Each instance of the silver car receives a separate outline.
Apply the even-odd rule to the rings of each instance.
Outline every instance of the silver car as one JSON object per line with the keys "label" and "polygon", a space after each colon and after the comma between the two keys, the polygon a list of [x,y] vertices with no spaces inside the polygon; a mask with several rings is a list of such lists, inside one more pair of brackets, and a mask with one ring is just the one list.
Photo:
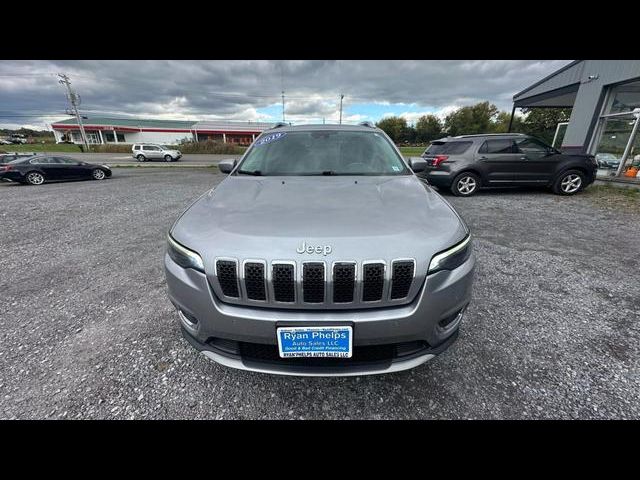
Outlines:
{"label": "silver car", "polygon": [[201,353],[222,365],[252,371],[294,375],[357,375],[393,372],[418,366],[448,348],[456,339],[463,315],[470,302],[475,261],[469,229],[450,204],[413,173],[426,167],[423,159],[411,158],[407,163],[383,131],[368,125],[279,126],[262,133],[240,160],[220,161],[219,170],[230,174],[216,187],[205,193],[179,217],[169,231],[167,252],[164,259],[169,298],[175,306],[184,337]]}
{"label": "silver car", "polygon": [[182,157],[182,153],[178,150],[170,148],[166,146],[158,144],[143,144],[139,143],[132,146],[132,156],[140,162],[143,162],[151,160],[162,160],[168,162],[178,161]]}

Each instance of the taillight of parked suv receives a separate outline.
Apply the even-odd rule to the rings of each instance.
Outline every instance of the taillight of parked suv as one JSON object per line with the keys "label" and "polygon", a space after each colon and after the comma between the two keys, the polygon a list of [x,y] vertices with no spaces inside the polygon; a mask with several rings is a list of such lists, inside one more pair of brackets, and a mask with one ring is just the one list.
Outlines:
{"label": "taillight of parked suv", "polygon": [[431,166],[436,168],[442,163],[448,159],[450,157],[447,155],[436,155],[431,161]]}

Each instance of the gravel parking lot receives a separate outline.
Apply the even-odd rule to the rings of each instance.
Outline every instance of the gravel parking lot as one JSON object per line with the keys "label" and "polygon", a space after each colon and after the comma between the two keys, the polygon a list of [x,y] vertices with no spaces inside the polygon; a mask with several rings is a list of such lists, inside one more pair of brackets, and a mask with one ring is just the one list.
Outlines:
{"label": "gravel parking lot", "polygon": [[0,418],[54,418],[273,418],[429,419],[438,418],[521,419],[540,418],[640,418],[640,317],[639,248],[640,215],[629,208],[621,213],[589,191],[575,197],[561,198],[542,190],[483,192],[469,200],[447,196],[468,222],[474,233],[478,264],[474,298],[457,342],[441,356],[414,370],[383,376],[348,378],[293,378],[230,370],[212,363],[194,351],[180,335],[177,318],[167,296],[162,264],[166,233],[181,210],[223,177],[214,169],[143,169],[114,169],[114,177],[108,181],[47,184],[37,187],[0,183]]}

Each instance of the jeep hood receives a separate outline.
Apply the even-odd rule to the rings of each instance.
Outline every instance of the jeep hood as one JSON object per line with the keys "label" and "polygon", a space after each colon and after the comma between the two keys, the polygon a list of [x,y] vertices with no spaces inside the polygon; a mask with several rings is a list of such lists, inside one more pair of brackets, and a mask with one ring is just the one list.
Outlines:
{"label": "jeep hood", "polygon": [[[198,199],[178,220],[172,230],[172,236],[183,245],[200,253],[208,270],[215,257],[222,256],[271,260],[323,260],[328,261],[407,258],[428,259],[434,254],[462,240],[467,232],[466,227],[447,202],[413,175],[399,176],[342,176],[272,177],[228,176],[221,184]],[[297,254],[296,250],[304,240],[308,246],[331,245],[331,254]]]}

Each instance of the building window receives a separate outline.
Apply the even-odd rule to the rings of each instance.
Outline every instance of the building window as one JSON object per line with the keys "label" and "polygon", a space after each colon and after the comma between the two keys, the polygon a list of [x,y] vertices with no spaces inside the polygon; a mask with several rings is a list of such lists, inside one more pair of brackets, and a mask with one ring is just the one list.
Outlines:
{"label": "building window", "polygon": [[123,144],[125,141],[125,134],[121,132],[118,132],[116,133],[118,142],[122,142]]}
{"label": "building window", "polygon": [[637,125],[640,120],[640,80],[611,87],[607,93],[607,99],[599,120],[598,128],[592,150],[598,163],[598,176],[621,176],[635,180],[640,168],[640,130]]}
{"label": "building window", "polygon": [[102,134],[102,136],[105,142],[108,143],[114,142],[114,135],[112,131],[103,131]]}
{"label": "building window", "polygon": [[633,111],[636,108],[640,108],[640,80],[628,83],[622,84],[611,88],[604,114],[613,114]]}

